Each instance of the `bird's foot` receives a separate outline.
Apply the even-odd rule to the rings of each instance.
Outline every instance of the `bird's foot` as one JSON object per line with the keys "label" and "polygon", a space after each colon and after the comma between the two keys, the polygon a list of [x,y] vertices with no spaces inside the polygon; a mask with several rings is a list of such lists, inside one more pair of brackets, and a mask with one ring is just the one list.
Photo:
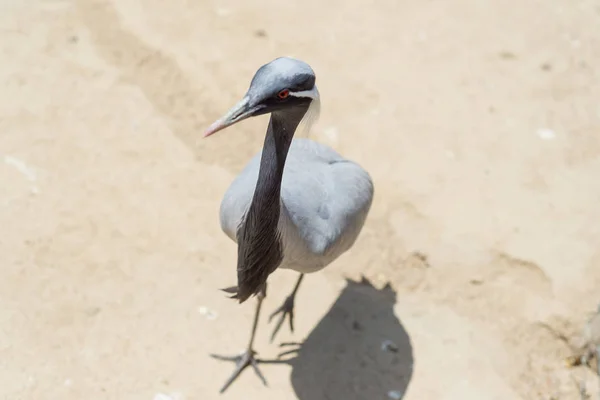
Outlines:
{"label": "bird's foot", "polygon": [[220,393],[223,393],[239,376],[244,369],[250,366],[252,367],[264,385],[267,386],[267,382],[263,375],[258,367],[259,360],[255,356],[257,353],[251,349],[250,349],[240,355],[236,356],[224,356],[213,354],[210,355],[216,359],[223,361],[232,361],[236,363],[236,367],[233,373],[228,379],[220,390]]}
{"label": "bird's foot", "polygon": [[291,332],[294,332],[294,307],[295,295],[293,294],[286,298],[282,306],[281,306],[270,315],[269,320],[269,324],[274,317],[280,314],[280,316],[276,324],[270,339],[272,343],[287,316],[289,316],[289,324]]}

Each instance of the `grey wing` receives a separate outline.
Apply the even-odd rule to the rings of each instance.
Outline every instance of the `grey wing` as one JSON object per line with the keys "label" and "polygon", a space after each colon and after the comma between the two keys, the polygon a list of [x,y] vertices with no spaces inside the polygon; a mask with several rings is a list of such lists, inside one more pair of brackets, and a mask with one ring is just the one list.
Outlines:
{"label": "grey wing", "polygon": [[258,177],[261,152],[259,152],[251,159],[241,172],[230,185],[223,197],[220,208],[220,222],[222,230],[234,241],[237,242],[237,230],[252,200]]}
{"label": "grey wing", "polygon": [[356,163],[344,159],[328,147],[312,142],[308,155],[305,149],[291,149],[282,184],[282,200],[287,213],[310,250],[315,254],[324,255],[335,249],[343,252],[353,244],[361,229],[372,202],[374,189],[372,181],[368,173]]}

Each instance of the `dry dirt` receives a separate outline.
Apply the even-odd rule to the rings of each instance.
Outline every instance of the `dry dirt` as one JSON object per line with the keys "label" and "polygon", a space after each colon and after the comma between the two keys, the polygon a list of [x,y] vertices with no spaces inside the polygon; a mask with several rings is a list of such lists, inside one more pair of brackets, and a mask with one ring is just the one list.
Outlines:
{"label": "dry dirt", "polygon": [[[36,399],[202,400],[207,399],[387,399],[392,391],[408,400],[579,399],[576,381],[583,380],[593,395],[598,385],[592,373],[584,368],[566,369],[564,359],[572,351],[560,336],[575,344],[579,330],[600,299],[600,0],[449,0],[319,1],[1,0],[0,5],[0,246],[2,277],[0,284],[0,399]],[[250,369],[221,397],[217,391],[233,367],[208,357],[210,352],[235,353],[245,346],[255,302],[238,305],[217,289],[235,284],[236,246],[219,230],[218,207],[227,185],[262,144],[266,117],[253,119],[203,141],[202,131],[241,97],[257,67],[283,54],[301,58],[314,66],[322,99],[322,117],[310,135],[363,165],[373,175],[377,195],[366,226],[354,248],[324,271],[308,276],[299,292],[295,334],[286,328],[272,345],[266,314],[262,317],[256,348],[264,359],[277,356],[279,341],[305,341],[295,360],[262,366],[270,386],[265,388]],[[293,272],[277,272],[271,278],[265,312],[275,309],[295,284]],[[382,352],[381,341],[394,340],[398,353]],[[373,285],[355,283],[364,274]]]}

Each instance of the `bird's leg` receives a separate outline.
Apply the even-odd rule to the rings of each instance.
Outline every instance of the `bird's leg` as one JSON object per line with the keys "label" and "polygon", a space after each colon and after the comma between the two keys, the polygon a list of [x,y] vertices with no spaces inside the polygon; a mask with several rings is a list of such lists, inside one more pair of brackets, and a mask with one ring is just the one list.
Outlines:
{"label": "bird's leg", "polygon": [[294,307],[295,297],[297,293],[299,287],[303,279],[304,274],[300,274],[300,275],[291,294],[287,297],[282,306],[281,306],[271,314],[269,318],[269,323],[277,314],[281,314],[280,318],[279,318],[271,336],[271,343],[275,336],[280,329],[285,319],[286,315],[289,316],[289,321],[290,329],[293,333],[294,329],[293,321],[294,319]]}
{"label": "bird's leg", "polygon": [[243,354],[236,356],[221,356],[212,354],[212,357],[224,361],[233,361],[236,363],[236,367],[233,373],[220,390],[222,394],[237,378],[246,367],[251,366],[266,387],[267,383],[266,380],[257,366],[259,360],[255,358],[256,353],[253,348],[253,344],[258,323],[262,303],[266,295],[266,284],[257,296],[257,303],[250,338],[247,349]]}

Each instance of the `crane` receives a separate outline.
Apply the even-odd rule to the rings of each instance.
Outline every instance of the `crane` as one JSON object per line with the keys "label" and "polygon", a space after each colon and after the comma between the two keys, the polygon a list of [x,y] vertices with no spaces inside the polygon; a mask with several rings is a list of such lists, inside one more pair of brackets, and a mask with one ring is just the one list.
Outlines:
{"label": "crane", "polygon": [[248,118],[270,113],[270,118],[262,150],[255,155],[230,185],[221,201],[220,222],[223,231],[238,247],[237,270],[237,285],[223,290],[242,303],[252,296],[256,296],[257,302],[247,350],[243,354],[232,357],[212,354],[214,358],[236,362],[236,369],[220,390],[222,394],[247,366],[251,366],[266,386],[266,381],[259,368],[253,345],[261,308],[266,292],[268,276],[278,268],[298,271],[299,276],[293,290],[282,305],[270,317],[280,316],[272,335],[272,340],[287,316],[293,332],[294,299],[305,274],[321,270],[351,248],[361,231],[372,204],[374,185],[368,172],[355,162],[348,160],[326,145],[304,138],[293,138],[299,124],[321,108],[314,70],[305,62],[291,57],[280,57],[258,68],[246,93],[240,101],[208,128],[204,135],[206,137]]}

